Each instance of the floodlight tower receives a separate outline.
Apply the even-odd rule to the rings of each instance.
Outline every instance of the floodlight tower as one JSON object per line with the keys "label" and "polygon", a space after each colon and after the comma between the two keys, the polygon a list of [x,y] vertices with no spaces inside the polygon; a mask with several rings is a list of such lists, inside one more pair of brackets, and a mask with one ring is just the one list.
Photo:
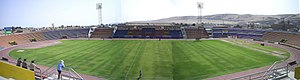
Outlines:
{"label": "floodlight tower", "polygon": [[101,25],[102,23],[102,3],[98,3],[96,4],[96,8],[98,11],[98,24]]}
{"label": "floodlight tower", "polygon": [[54,27],[54,23],[52,23],[52,27]]}
{"label": "floodlight tower", "polygon": [[198,12],[198,20],[197,24],[199,25],[199,23],[202,24],[202,15],[203,3],[201,2],[197,2]]}

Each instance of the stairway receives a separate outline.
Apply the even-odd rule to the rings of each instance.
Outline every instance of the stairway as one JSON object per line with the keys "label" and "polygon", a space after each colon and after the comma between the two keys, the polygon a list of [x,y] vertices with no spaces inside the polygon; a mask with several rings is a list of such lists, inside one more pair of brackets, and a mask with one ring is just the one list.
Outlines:
{"label": "stairway", "polygon": [[187,37],[185,30],[186,29],[181,29],[182,35],[185,40]]}
{"label": "stairway", "polygon": [[[66,67],[64,68],[65,70],[61,72],[62,76],[62,80],[83,80],[83,77],[82,79],[81,75],[78,74],[74,69],[69,67]],[[58,75],[56,67],[56,65],[52,65],[54,66],[50,67],[43,72],[42,74],[46,76],[47,77],[43,80],[57,80],[57,75]]]}

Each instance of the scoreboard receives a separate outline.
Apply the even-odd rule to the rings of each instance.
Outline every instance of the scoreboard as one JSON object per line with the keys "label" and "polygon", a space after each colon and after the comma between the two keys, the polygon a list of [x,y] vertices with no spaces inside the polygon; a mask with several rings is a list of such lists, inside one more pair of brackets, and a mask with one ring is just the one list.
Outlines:
{"label": "scoreboard", "polygon": [[3,34],[12,34],[13,30],[13,27],[4,27],[3,31],[4,29]]}

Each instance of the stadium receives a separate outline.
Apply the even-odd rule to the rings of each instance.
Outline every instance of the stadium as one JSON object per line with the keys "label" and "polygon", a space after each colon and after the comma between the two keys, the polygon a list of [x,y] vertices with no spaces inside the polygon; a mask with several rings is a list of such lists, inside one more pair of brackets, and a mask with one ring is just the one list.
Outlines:
{"label": "stadium", "polygon": [[[3,1],[1,6],[0,37],[0,80],[300,80],[300,15],[297,11],[299,5],[296,0],[285,1],[279,0],[262,1],[248,0],[243,1],[235,0],[225,1],[201,0],[201,2],[196,2],[196,0],[163,0],[159,1],[155,0],[102,0],[100,4],[98,0],[81,1],[65,0],[25,1],[9,0]],[[204,15],[202,11],[204,2],[207,6]],[[95,10],[98,12],[97,18]],[[198,13],[197,17],[193,13]],[[48,23],[52,23],[50,28]]]}
{"label": "stadium", "polygon": [[[25,80],[32,80],[28,76],[35,76],[34,79],[40,79],[51,80],[57,77],[56,67],[59,60],[65,60],[65,67],[62,73],[62,78],[68,80],[106,80],[131,80],[135,79],[150,80],[197,80],[201,79],[214,80],[226,79],[227,80],[259,80],[263,79],[274,80],[280,79],[287,80],[292,79],[295,72],[295,67],[299,64],[300,55],[299,47],[300,33],[282,32],[267,30],[244,29],[228,28],[215,28],[209,29],[191,24],[189,25],[183,25],[171,23],[125,23],[123,24],[117,24],[110,27],[105,26],[91,27],[75,27],[64,29],[35,31],[30,33],[23,33],[0,36],[1,41],[0,46],[2,59],[1,64],[1,72],[4,71],[1,75],[9,78]],[[21,57],[23,59],[34,60],[42,70],[34,72],[15,66],[16,60]],[[14,75],[11,70],[21,73],[28,73],[28,75]],[[6,27],[4,31],[9,31],[13,27]],[[8,68],[4,66],[13,66]]]}

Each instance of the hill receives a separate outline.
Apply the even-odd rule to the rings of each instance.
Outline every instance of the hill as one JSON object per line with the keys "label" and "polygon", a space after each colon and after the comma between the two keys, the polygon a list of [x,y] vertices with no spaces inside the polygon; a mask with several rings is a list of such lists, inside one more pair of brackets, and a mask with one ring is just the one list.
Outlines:
{"label": "hill", "polygon": [[[293,24],[300,25],[300,19],[299,14],[290,14],[272,15],[260,15],[242,14],[244,15],[238,14],[214,14],[216,15],[211,15],[203,16],[203,22],[207,23],[218,24],[224,24],[222,23],[229,24],[245,24],[250,22],[251,23],[256,23],[269,25],[277,23],[281,21],[283,20],[281,19],[289,20]],[[156,20],[142,21],[132,21],[135,23],[173,23],[171,22],[180,23],[196,23],[198,20],[198,16],[178,16],[174,17],[166,18]]]}

